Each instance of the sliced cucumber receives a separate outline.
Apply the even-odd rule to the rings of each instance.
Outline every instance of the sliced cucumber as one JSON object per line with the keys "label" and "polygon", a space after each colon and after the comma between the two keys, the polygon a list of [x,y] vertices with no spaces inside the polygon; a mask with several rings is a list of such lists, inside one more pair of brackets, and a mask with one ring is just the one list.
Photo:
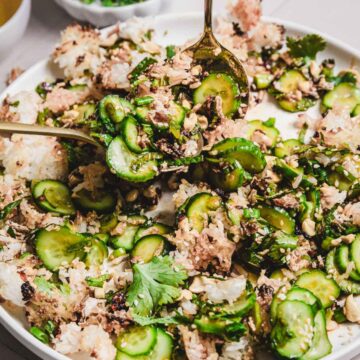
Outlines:
{"label": "sliced cucumber", "polygon": [[123,233],[120,235],[113,236],[110,240],[110,245],[115,249],[119,249],[121,248],[127,250],[132,250],[134,246],[134,241],[135,235],[137,232],[139,228],[139,226],[135,225],[127,224],[126,228],[125,228]]}
{"label": "sliced cucumber", "polygon": [[100,221],[100,231],[104,233],[108,233],[112,231],[117,225],[118,223],[118,219],[115,213],[112,214],[108,214],[103,216]]}
{"label": "sliced cucumber", "polygon": [[199,193],[190,198],[185,208],[185,212],[189,220],[191,227],[197,231],[197,232],[201,233],[204,228],[204,225],[207,220],[208,216],[208,211],[215,210],[221,206],[221,200],[220,198],[209,193]]}
{"label": "sliced cucumber", "polygon": [[125,332],[121,334],[117,339],[116,344],[116,348],[120,351],[128,355],[132,356],[147,355],[151,353],[155,346],[157,341],[157,331],[155,327],[149,326],[142,327],[136,326]]}
{"label": "sliced cucumber", "polygon": [[290,156],[302,145],[300,141],[296,139],[290,139],[284,141],[280,143],[275,147],[274,152],[275,156],[279,158],[284,158],[288,156]]}
{"label": "sliced cucumber", "polygon": [[226,74],[222,73],[218,73],[216,74],[212,74],[205,78],[202,82],[200,87],[195,90],[193,99],[195,104],[202,104],[210,97],[220,96],[222,99],[222,108],[224,115],[230,117],[239,109],[240,105],[240,92],[238,86],[232,77]]}
{"label": "sliced cucumber", "polygon": [[54,271],[58,270],[61,265],[68,265],[76,258],[82,259],[85,254],[85,247],[89,244],[89,240],[84,237],[83,235],[71,232],[67,227],[63,227],[58,230],[46,231],[48,230],[43,229],[37,232],[35,239],[35,247],[37,255],[42,261],[47,269]]}
{"label": "sliced cucumber", "polygon": [[279,130],[273,126],[266,126],[263,121],[259,120],[254,120],[247,123],[248,127],[247,136],[251,141],[253,134],[257,131],[258,131],[265,135],[265,136],[271,140],[271,144],[270,147],[274,147],[280,134]]}
{"label": "sliced cucumber", "polygon": [[185,118],[186,114],[186,110],[180,105],[174,102],[173,101],[170,105],[170,114],[169,129],[170,133],[174,136],[175,139],[179,140],[181,137],[181,132],[182,128]]}
{"label": "sliced cucumber", "polygon": [[266,220],[269,224],[277,229],[281,230],[285,233],[290,235],[295,233],[295,228],[296,224],[294,219],[284,210],[280,208],[274,207],[275,208],[267,207],[261,207],[259,209],[261,217]]}
{"label": "sliced cucumber", "polygon": [[257,89],[261,90],[266,89],[270,86],[274,78],[273,75],[265,73],[263,74],[259,74],[255,75],[254,80],[255,84]]}
{"label": "sliced cucumber", "polygon": [[354,85],[350,83],[340,83],[339,85],[335,86],[335,88],[327,93],[322,100],[322,104],[325,109],[342,108],[352,112],[359,103],[360,105],[360,90]]}
{"label": "sliced cucumber", "polygon": [[125,117],[135,111],[134,106],[128,101],[122,98],[117,95],[107,95],[100,101],[98,107],[98,111],[100,118],[104,125],[108,130],[114,130],[114,123],[117,124],[122,122]]}
{"label": "sliced cucumber", "polygon": [[332,249],[328,254],[326,260],[326,270],[330,276],[334,279],[342,291],[348,294],[356,294],[356,295],[360,294],[360,283],[351,280],[345,279],[342,277],[336,265],[335,260],[335,255],[336,249]]}
{"label": "sliced cucumber", "polygon": [[77,124],[86,124],[90,119],[95,117],[96,115],[96,105],[93,103],[87,103],[85,104],[77,105],[74,109],[78,114],[78,115],[75,120],[76,125]]}
{"label": "sliced cucumber", "polygon": [[160,235],[149,235],[140,239],[135,245],[131,253],[132,259],[138,262],[147,263],[151,261],[153,257],[158,256],[162,254],[164,250],[166,242],[166,238]]}
{"label": "sliced cucumber", "polygon": [[115,195],[105,191],[98,191],[98,193],[92,193],[84,189],[80,190],[74,198],[74,201],[78,207],[86,211],[95,211],[99,213],[105,214],[112,213],[116,207],[117,199]]}
{"label": "sliced cucumber", "polygon": [[354,117],[356,117],[360,115],[360,104],[356,105],[356,106],[352,112],[351,116],[352,115]]}
{"label": "sliced cucumber", "polygon": [[99,266],[103,264],[105,260],[108,256],[108,249],[104,242],[100,240],[97,240],[93,239],[91,243],[91,246],[86,255],[85,259],[85,263],[88,267],[95,266]]}
{"label": "sliced cucumber", "polygon": [[227,214],[229,218],[233,225],[235,225],[239,226],[243,217],[243,210],[236,207],[232,199],[229,199],[225,205]]}
{"label": "sliced cucumber", "polygon": [[300,71],[296,70],[289,70],[282,75],[278,81],[278,86],[276,90],[285,95],[284,96],[278,95],[276,97],[277,102],[281,108],[289,112],[294,112],[305,111],[309,108],[315,104],[311,99],[304,97],[300,100],[296,100],[288,99],[287,96],[294,93],[301,88],[302,84],[304,84],[308,82],[304,75]]}
{"label": "sliced cucumber", "polygon": [[304,355],[310,347],[313,336],[311,329],[314,324],[314,318],[312,310],[310,306],[300,301],[292,300],[285,300],[277,307],[277,322],[271,332],[271,342],[273,348],[279,356],[290,359],[294,358],[298,358]]}
{"label": "sliced cucumber", "polygon": [[231,322],[230,320],[214,319],[212,319],[206,316],[201,316],[203,317],[194,320],[194,323],[198,329],[200,331],[204,333],[218,335],[223,335],[225,334],[226,328]]}
{"label": "sliced cucumber", "polygon": [[231,304],[225,304],[221,305],[221,308],[217,309],[216,308],[213,310],[220,312],[224,315],[227,316],[231,316],[242,317],[246,315],[251,311],[254,306],[256,302],[256,295],[254,292],[250,291],[246,291],[246,293],[241,296],[238,300]]}
{"label": "sliced cucumber", "polygon": [[340,295],[340,289],[334,280],[329,278],[323,271],[319,270],[312,270],[301,275],[298,279],[295,284],[300,287],[308,290],[314,294],[321,302],[323,307],[326,308],[330,307],[334,302]]}
{"label": "sliced cucumber", "polygon": [[211,157],[221,158],[225,160],[229,159],[232,160],[237,160],[245,170],[251,173],[259,173],[265,168],[266,164],[265,156],[261,151],[259,147],[252,142],[243,138],[229,138],[231,139],[226,139],[213,146],[213,147],[209,153]]}
{"label": "sliced cucumber", "polygon": [[63,215],[74,215],[76,211],[73,204],[70,191],[66,185],[58,181],[52,180],[45,180],[37,183],[33,186],[32,190],[32,194],[37,205],[42,209],[46,211],[54,212]]}
{"label": "sliced cucumber", "polygon": [[319,299],[310,291],[306,289],[295,286],[290,289],[286,295],[286,299],[289,300],[296,300],[304,302],[312,308],[314,312],[314,315],[320,309],[321,309],[322,305]]}
{"label": "sliced cucumber", "polygon": [[171,360],[172,358],[173,346],[174,348],[173,340],[172,336],[163,330],[158,328],[157,331],[157,341],[155,346],[148,358],[150,360]]}
{"label": "sliced cucumber", "polygon": [[124,141],[130,151],[134,152],[139,154],[149,150],[147,147],[141,147],[139,144],[139,133],[138,129],[139,125],[134,117],[130,116],[127,116],[122,122],[120,130]]}
{"label": "sliced cucumber", "polygon": [[356,239],[352,242],[350,250],[350,256],[352,261],[354,262],[355,266],[357,272],[360,273],[360,235],[357,235]]}
{"label": "sliced cucumber", "polygon": [[315,327],[314,332],[314,336],[311,345],[310,349],[299,359],[301,360],[316,360],[320,359],[324,357],[332,352],[332,346],[329,340],[326,328],[326,316],[324,310],[319,310],[315,316],[314,321],[314,325]]}
{"label": "sliced cucumber", "polygon": [[[336,249],[335,258],[335,260],[337,267],[341,273],[346,273],[348,270],[351,263],[350,258],[350,253],[349,246],[347,245],[341,245],[340,247]],[[352,280],[360,282],[360,275],[356,270],[352,270],[349,274],[349,276]]]}
{"label": "sliced cucumber", "polygon": [[314,187],[314,183],[311,182],[306,175],[303,174],[303,169],[299,168],[294,168],[286,164],[286,162],[280,159],[276,159],[276,162],[274,166],[274,170],[278,173],[280,174],[286,179],[290,181],[294,181],[298,176],[302,175],[302,180],[301,178],[300,186],[301,186],[306,189]]}
{"label": "sliced cucumber", "polygon": [[138,241],[143,237],[149,235],[165,235],[171,233],[173,229],[169,226],[161,223],[154,223],[150,225],[144,225],[140,227],[139,228],[136,233],[134,239],[135,244]]}
{"label": "sliced cucumber", "polygon": [[[137,155],[130,151],[121,137],[116,137],[111,143],[107,151],[107,162],[112,172],[122,179],[132,182],[146,182],[156,177],[158,173],[157,161],[151,158],[151,153],[143,155]],[[145,157],[148,156],[149,160]]]}
{"label": "sliced cucumber", "polygon": [[217,166],[219,162],[218,160],[208,159],[209,165],[209,181],[213,187],[220,189],[227,192],[231,192],[235,191],[242,186],[244,181],[245,175],[245,171],[237,160],[230,160],[225,163],[222,163]]}

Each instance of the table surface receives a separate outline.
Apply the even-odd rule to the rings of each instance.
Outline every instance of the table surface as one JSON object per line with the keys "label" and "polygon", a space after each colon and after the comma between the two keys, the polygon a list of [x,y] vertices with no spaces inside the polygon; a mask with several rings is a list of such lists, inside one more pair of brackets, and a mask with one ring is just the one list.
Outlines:
{"label": "table surface", "polygon": [[[265,15],[293,21],[306,25],[344,41],[360,50],[360,37],[355,35],[354,27],[358,22],[358,15],[360,11],[360,0],[355,0],[263,0],[264,11]],[[60,31],[73,21],[70,17],[51,0],[33,0],[32,15],[29,26],[24,37],[4,61],[0,61],[0,92],[5,88],[5,80],[9,71],[15,67],[26,69],[49,54],[58,40]],[[39,359],[23,346],[0,325],[0,359],[9,360],[35,360]],[[178,12],[201,11],[203,2],[199,0],[164,0],[163,12]],[[223,8],[226,0],[215,0],[215,11]],[[355,359],[360,360],[360,356]]]}

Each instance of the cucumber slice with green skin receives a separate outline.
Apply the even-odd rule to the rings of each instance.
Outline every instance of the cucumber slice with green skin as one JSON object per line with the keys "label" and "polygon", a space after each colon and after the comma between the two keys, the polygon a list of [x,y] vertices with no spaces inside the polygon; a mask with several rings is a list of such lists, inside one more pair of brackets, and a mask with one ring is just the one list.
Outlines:
{"label": "cucumber slice with green skin", "polygon": [[169,226],[161,223],[155,223],[147,226],[143,226],[139,227],[139,228],[135,235],[134,240],[135,243],[141,239],[143,237],[149,235],[165,235],[171,233],[173,229]]}
{"label": "cucumber slice with green skin", "polygon": [[[310,291],[306,289],[297,286],[293,286],[285,295],[285,300],[289,300],[294,301],[292,300],[300,301],[308,305],[312,308],[314,314],[316,314],[318,310],[322,308],[322,305],[319,299]],[[273,299],[271,304],[270,311],[271,323],[274,324],[277,319],[277,313],[278,307],[282,301],[277,294]],[[281,290],[280,293],[284,293]]]}
{"label": "cucumber slice with green skin", "polygon": [[226,163],[222,163],[220,167],[216,165],[220,161],[213,159],[208,159],[209,165],[209,181],[213,187],[220,189],[226,192],[232,192],[236,190],[243,185],[245,176],[245,171],[237,160],[230,160]]}
{"label": "cucumber slice with green skin", "polygon": [[315,316],[314,321],[314,336],[311,345],[310,349],[299,359],[302,360],[316,360],[320,359],[324,357],[332,352],[332,346],[329,340],[326,328],[326,316],[324,310],[319,310]]}
{"label": "cucumber slice with green skin", "polygon": [[273,348],[278,355],[285,358],[298,358],[304,355],[309,349],[314,334],[310,332],[314,324],[314,318],[312,310],[310,306],[300,301],[292,300],[285,300],[277,307],[277,322],[271,332],[271,343]]}
{"label": "cucumber slice with green skin", "polygon": [[255,75],[254,80],[255,84],[257,89],[261,90],[266,89],[270,86],[274,78],[273,75],[263,73],[265,74],[259,74]]}
{"label": "cucumber slice with green skin", "polygon": [[174,138],[179,140],[181,137],[181,131],[185,118],[186,114],[186,110],[180,105],[174,102],[173,101],[170,105],[170,116],[169,129],[170,133],[174,136]]}
{"label": "cucumber slice with green skin", "polygon": [[189,220],[191,227],[197,231],[197,232],[201,233],[204,228],[204,223],[206,222],[208,215],[208,211],[215,210],[221,206],[221,200],[220,198],[209,193],[199,193],[190,198],[185,208],[185,213]]}
{"label": "cucumber slice with green skin", "polygon": [[128,224],[125,229],[123,233],[120,235],[115,236],[110,239],[110,244],[114,249],[118,249],[121,248],[129,251],[133,249],[134,245],[134,241],[135,235],[137,232],[139,228],[140,227],[136,225],[132,225]]}
{"label": "cucumber slice with green skin", "polygon": [[95,117],[96,111],[96,105],[93,103],[86,103],[88,104],[77,105],[74,109],[78,114],[78,115],[75,120],[75,123],[80,124],[86,124],[87,121],[92,118]]}
{"label": "cucumber slice with green skin", "polygon": [[307,83],[308,81],[305,77],[300,71],[296,70],[289,70],[282,75],[278,81],[278,90],[285,94],[288,94],[293,93],[298,90],[301,85]]}
{"label": "cucumber slice with green skin", "polygon": [[[157,161],[153,159],[141,161],[148,155],[153,153],[149,153],[141,156],[130,151],[121,137],[116,137],[111,143],[107,151],[107,162],[112,172],[124,180],[137,183],[146,182],[156,177],[158,173]],[[141,162],[137,169],[136,164]]]}
{"label": "cucumber slice with green skin", "polygon": [[100,240],[97,240],[93,239],[91,247],[87,253],[84,261],[87,266],[88,267],[95,266],[99,266],[103,264],[106,258],[107,260],[108,256],[108,249],[104,242]]}
{"label": "cucumber slice with green skin", "polygon": [[105,233],[99,233],[94,235],[96,239],[100,240],[101,241],[105,244],[107,244],[110,238],[110,235]]}
{"label": "cucumber slice with green skin", "polygon": [[217,73],[211,74],[203,80],[200,86],[195,90],[193,98],[195,105],[199,104],[203,104],[209,97],[213,97],[220,96],[222,99],[222,109],[224,115],[230,117],[239,109],[240,105],[240,92],[238,86],[232,77],[226,74],[222,73]]}
{"label": "cucumber slice with green skin", "polygon": [[256,301],[256,295],[255,293],[251,291],[252,292],[247,292],[241,296],[238,300],[231,304],[224,304],[220,306],[222,307],[212,309],[216,312],[220,312],[222,315],[227,316],[231,316],[242,317],[246,315],[252,310],[255,305]]}
{"label": "cucumber slice with green skin", "polygon": [[258,131],[262,133],[268,138],[272,141],[270,147],[274,147],[280,134],[279,130],[273,126],[268,126],[264,125],[264,122],[260,120],[254,120],[249,122],[248,122],[247,126],[248,126],[247,136],[251,141],[253,134],[257,131]]}
{"label": "cucumber slice with green skin", "polygon": [[285,233],[290,235],[295,233],[295,228],[296,224],[294,219],[284,210],[280,208],[274,207],[275,208],[267,207],[261,207],[259,209],[261,217],[265,220],[272,226],[277,229],[281,230]]}
{"label": "cucumber slice with green skin", "polygon": [[300,71],[296,70],[289,70],[282,75],[278,81],[278,86],[276,90],[284,94],[284,96],[276,96],[276,99],[280,107],[286,111],[290,112],[294,112],[305,111],[314,105],[315,105],[315,102],[308,98],[304,97],[299,101],[287,99],[286,96],[287,95],[294,93],[304,84],[308,82],[304,75]]}
{"label": "cucumber slice with green skin", "polygon": [[105,126],[107,125],[121,123],[126,116],[134,112],[135,110],[134,106],[128,101],[124,99],[117,95],[107,95],[100,101],[98,107],[98,111],[100,118]]}
{"label": "cucumber slice with green skin", "polygon": [[308,290],[312,292],[321,302],[323,307],[326,308],[330,307],[334,302],[340,295],[340,289],[336,282],[332,279],[328,278],[327,274],[320,270],[312,270],[301,275],[296,282],[295,285]]}
{"label": "cucumber slice with green skin", "polygon": [[266,164],[265,156],[261,151],[259,147],[252,142],[243,138],[232,138],[230,139],[226,139],[214,145],[209,154],[212,157],[221,158],[225,160],[230,159],[238,161],[245,170],[252,174],[261,172],[265,168]]}
{"label": "cucumber slice with green skin", "polygon": [[123,139],[130,151],[134,152],[139,154],[149,150],[148,147],[144,147],[144,148],[140,146],[138,141],[139,139],[139,133],[138,129],[139,125],[134,117],[130,116],[127,116],[122,122],[120,131],[122,135]]}
{"label": "cucumber slice with green skin", "polygon": [[360,283],[354,281],[349,279],[344,279],[341,275],[336,265],[335,260],[335,255],[336,249],[332,249],[328,254],[326,258],[326,270],[329,275],[334,279],[342,291],[348,294],[356,294],[356,295],[360,294]]}
{"label": "cucumber slice with green skin", "polygon": [[360,237],[358,234],[355,240],[354,240],[350,246],[350,256],[355,265],[355,267],[358,273],[360,273]]}
{"label": "cucumber slice with green skin", "polygon": [[95,195],[85,189],[80,190],[74,198],[74,201],[79,208],[86,211],[95,211],[98,213],[107,214],[113,212],[116,206],[117,200],[116,196],[110,193],[104,191],[100,191]]}
{"label": "cucumber slice with green skin", "polygon": [[151,261],[154,257],[162,254],[164,250],[166,242],[166,238],[160,235],[149,235],[140,239],[135,245],[131,253],[132,259],[137,262],[147,263]]}
{"label": "cucumber slice with green skin", "polygon": [[352,115],[354,117],[356,117],[360,115],[360,104],[356,105],[356,106],[352,112],[351,116]]}
{"label": "cucumber slice with green skin", "polygon": [[139,327],[141,326],[137,326],[132,328],[128,331],[121,334],[117,339],[116,344],[116,348],[120,351],[128,355],[132,356],[147,355],[151,353],[155,346],[157,341],[157,329],[151,326]]}
{"label": "cucumber slice with green skin", "polygon": [[157,331],[157,341],[155,346],[148,358],[150,360],[168,360],[172,359],[172,355],[174,346],[174,342],[172,336],[171,336],[163,330],[158,328]]}
{"label": "cucumber slice with green skin", "polygon": [[289,139],[280,143],[275,147],[274,151],[274,155],[279,158],[284,158],[288,156],[291,156],[302,144],[299,140],[295,139]]}
{"label": "cucumber slice with green skin", "polygon": [[42,261],[47,269],[53,271],[57,271],[61,265],[69,265],[76,258],[82,259],[85,254],[85,247],[89,244],[89,240],[84,237],[83,235],[71,232],[67,227],[63,227],[57,230],[48,231],[44,229],[37,232],[35,239],[35,249],[38,256]]}
{"label": "cucumber slice with green skin", "polygon": [[112,231],[117,225],[118,223],[118,219],[115,213],[112,214],[108,214],[103,216],[100,221],[100,231],[103,233],[108,233]]}
{"label": "cucumber slice with green skin", "polygon": [[118,350],[116,356],[115,360],[148,360],[148,356],[131,356],[119,351]]}
{"label": "cucumber slice with green skin", "polygon": [[70,191],[66,185],[58,181],[52,180],[45,180],[37,183],[32,189],[32,194],[37,205],[42,209],[46,211],[57,213],[63,215],[74,215],[76,211],[73,204]]}
{"label": "cucumber slice with green skin", "polygon": [[239,226],[243,217],[243,210],[236,207],[231,199],[230,198],[226,204],[225,203],[226,210],[228,217],[232,223],[234,225],[235,225]]}
{"label": "cucumber slice with green skin", "polygon": [[341,83],[332,90],[326,93],[322,100],[322,104],[325,109],[342,108],[352,112],[359,103],[360,105],[360,90],[354,85],[350,83]]}
{"label": "cucumber slice with green skin", "polygon": [[204,333],[218,335],[225,335],[226,329],[227,326],[232,324],[231,320],[216,319],[212,319],[208,317],[203,315],[201,318],[197,319],[194,320],[194,324],[195,324],[198,330]]}
{"label": "cucumber slice with green skin", "polygon": [[279,98],[278,100],[277,98],[278,105],[284,110],[291,113],[302,112],[307,111],[307,110],[315,105],[315,101],[312,100],[308,98],[302,98],[302,99],[298,101]]}
{"label": "cucumber slice with green skin", "polygon": [[141,107],[137,107],[135,113],[136,118],[142,123],[146,123],[147,124],[149,123],[148,116],[150,109],[146,106],[139,106]]}
{"label": "cucumber slice with green skin", "polygon": [[[349,246],[345,245],[341,245],[340,247],[336,249],[335,258],[335,262],[340,272],[343,273],[347,272],[351,263],[350,260],[350,251]],[[360,282],[360,275],[356,270],[352,270],[349,274],[350,279]]]}
{"label": "cucumber slice with green skin", "polygon": [[337,166],[335,170],[334,171],[330,171],[328,175],[328,181],[330,185],[334,186],[340,190],[343,191],[349,191],[350,189],[356,181],[356,178],[345,170],[342,166]]}
{"label": "cucumber slice with green skin", "polygon": [[294,181],[299,175],[302,175],[302,179],[300,183],[300,186],[306,189],[310,189],[314,187],[314,183],[313,183],[308,179],[306,175],[303,175],[303,171],[302,170],[301,168],[294,168],[286,164],[285,161],[281,160],[282,159],[277,159],[273,169],[280,174],[286,179],[290,181]]}

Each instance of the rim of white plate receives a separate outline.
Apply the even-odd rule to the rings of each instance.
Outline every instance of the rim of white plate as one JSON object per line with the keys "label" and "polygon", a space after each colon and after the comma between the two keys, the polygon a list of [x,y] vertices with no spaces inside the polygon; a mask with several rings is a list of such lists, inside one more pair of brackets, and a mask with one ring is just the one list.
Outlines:
{"label": "rim of white plate", "polygon": [[[4,307],[0,306],[0,321],[2,325],[26,347],[37,355],[42,358],[54,360],[67,360],[70,358],[57,352],[48,346],[42,343],[32,336]],[[343,52],[347,53],[351,56],[360,59],[360,51],[342,41],[335,38],[313,28],[301,25],[295,22],[282,20],[277,18],[264,16],[262,21],[269,22],[273,22],[285,26],[286,29],[306,34],[312,33],[316,33],[325,38],[328,44]],[[356,342],[345,346],[335,353],[328,356],[325,360],[332,360],[349,359],[360,354],[360,343]],[[190,12],[179,14],[166,14],[158,15],[153,18],[157,21],[166,20],[174,20],[174,24],[181,19],[196,20],[202,19],[203,14],[198,12]],[[19,83],[26,80],[26,76],[34,72],[43,67],[48,63],[49,59],[44,59],[31,67],[12,84],[1,93],[0,98],[2,100],[11,89]]]}

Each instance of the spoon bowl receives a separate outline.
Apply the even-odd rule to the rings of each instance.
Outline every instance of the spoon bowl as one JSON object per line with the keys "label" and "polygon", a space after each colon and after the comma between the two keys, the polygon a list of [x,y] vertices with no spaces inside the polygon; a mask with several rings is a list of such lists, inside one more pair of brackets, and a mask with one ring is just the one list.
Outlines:
{"label": "spoon bowl", "polygon": [[241,117],[245,116],[248,107],[249,99],[249,85],[247,76],[243,66],[236,56],[220,44],[213,33],[212,26],[212,0],[205,0],[205,21],[204,32],[201,38],[198,42],[184,50],[184,52],[192,56],[197,63],[199,63],[206,72],[226,73],[232,77],[238,85],[240,93],[241,109],[240,113]]}

